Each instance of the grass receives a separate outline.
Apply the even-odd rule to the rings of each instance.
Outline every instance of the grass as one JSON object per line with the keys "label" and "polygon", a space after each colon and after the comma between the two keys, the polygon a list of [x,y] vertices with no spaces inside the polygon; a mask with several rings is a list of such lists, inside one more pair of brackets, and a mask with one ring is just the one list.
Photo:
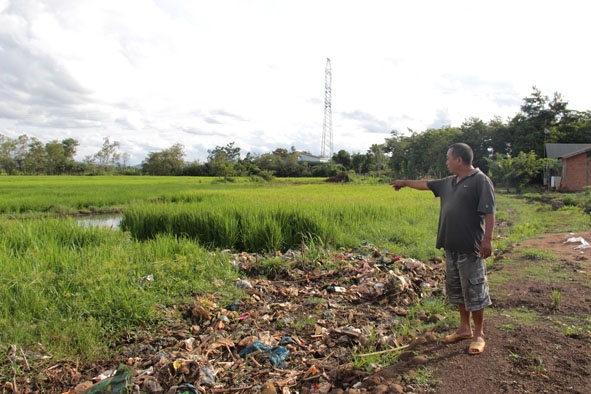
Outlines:
{"label": "grass", "polygon": [[556,260],[556,256],[553,253],[546,250],[533,249],[529,249],[527,250],[523,250],[522,253],[523,257],[529,260],[542,260],[549,261],[551,262]]}
{"label": "grass", "polygon": [[530,325],[535,325],[539,320],[543,318],[539,313],[533,310],[523,307],[500,309],[496,309],[493,307],[486,311],[490,314],[502,315],[508,322],[503,326],[506,330],[510,330],[517,326],[521,324]]}
{"label": "grass", "polygon": [[[239,297],[239,292],[231,287],[222,292],[214,283],[232,283],[237,273],[224,256],[214,255],[187,239],[164,235],[144,243],[133,242],[126,233],[78,226],[73,220],[46,219],[41,221],[7,221],[2,223],[0,235],[0,297],[3,301],[0,305],[0,343],[24,346],[31,343],[50,344],[50,352],[59,358],[75,354],[85,361],[107,353],[118,333],[146,325],[156,325],[162,317],[158,305],[164,306],[189,301],[197,288],[204,293],[218,294],[229,299]],[[141,278],[151,274],[155,280],[147,285]]]}
{"label": "grass", "polygon": [[427,392],[435,392],[433,387],[437,385],[438,379],[434,378],[434,371],[432,368],[425,366],[417,368],[415,372],[412,376],[412,380],[414,381],[415,385],[423,389]]}
{"label": "grass", "polygon": [[[0,345],[25,347],[40,342],[57,358],[75,358],[83,362],[106,356],[118,338],[179,318],[175,305],[194,303],[196,297],[210,295],[222,306],[242,297],[242,291],[233,285],[239,274],[238,265],[224,249],[247,250],[259,256],[252,273],[271,278],[290,268],[288,263],[272,255],[273,250],[301,249],[301,268],[314,268],[333,251],[367,246],[393,254],[427,260],[442,255],[434,248],[439,202],[430,193],[405,189],[397,194],[388,185],[378,184],[337,185],[307,180],[254,183],[239,179],[234,182],[217,183],[208,178],[138,177],[0,177],[0,300]],[[544,205],[508,195],[498,194],[498,222],[503,224],[494,245],[502,250],[525,238],[549,230],[574,231],[589,228],[589,218],[571,207],[556,211],[548,210]],[[409,306],[409,317],[398,324],[392,334],[408,338],[428,330],[441,331],[457,326],[457,313],[440,299],[429,298],[420,304]],[[80,226],[68,215],[95,212],[123,212],[123,231]],[[377,350],[372,341],[353,358],[368,365],[375,362],[387,366],[397,360],[396,352],[360,357]],[[535,276],[558,277],[547,260],[554,260],[547,252],[528,251],[540,264],[538,269],[528,273]],[[511,315],[510,324],[522,323],[539,317],[530,311],[518,309],[503,312]],[[279,323],[305,329],[314,325],[317,316],[302,316]],[[430,322],[417,319],[419,312],[443,315],[441,320]],[[312,298],[307,302],[323,302]]]}
{"label": "grass", "polygon": [[561,305],[562,295],[561,291],[559,289],[553,288],[550,295],[551,304],[551,308],[553,311],[557,311]]}

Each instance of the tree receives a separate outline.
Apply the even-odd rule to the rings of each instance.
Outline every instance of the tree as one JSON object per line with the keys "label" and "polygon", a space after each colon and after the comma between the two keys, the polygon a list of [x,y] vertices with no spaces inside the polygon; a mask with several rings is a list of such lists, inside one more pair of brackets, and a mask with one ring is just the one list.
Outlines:
{"label": "tree", "polygon": [[14,141],[10,138],[0,134],[0,168],[5,172],[10,175],[15,173],[17,168],[16,163],[13,156],[15,145]]}
{"label": "tree", "polygon": [[229,177],[236,175],[235,163],[236,165],[240,158],[240,148],[234,146],[235,142],[231,142],[224,147],[218,146],[212,150],[208,150],[208,163],[210,175],[216,176]]}
{"label": "tree", "polygon": [[46,171],[48,175],[54,175],[63,174],[65,170],[66,164],[66,159],[64,146],[60,142],[53,140],[55,141],[48,142],[45,146],[45,159]]}
{"label": "tree", "polygon": [[351,155],[346,151],[344,150],[340,150],[335,154],[334,154],[332,159],[334,163],[342,165],[345,170],[347,170],[351,169],[352,163]]}
{"label": "tree", "polygon": [[571,111],[566,108],[568,104],[559,93],[554,93],[551,101],[548,96],[544,95],[534,85],[532,95],[524,99],[524,103],[521,107],[521,112],[514,117],[509,123],[511,143],[511,154],[514,156],[521,152],[527,152],[534,151],[538,157],[543,157],[545,150],[545,143],[552,142],[560,142],[563,136],[561,128],[572,121]]}
{"label": "tree", "polygon": [[488,168],[488,163],[485,159],[490,156],[492,151],[492,129],[484,122],[477,118],[471,118],[463,122],[460,128],[462,134],[461,141],[467,144],[472,148],[474,155],[474,160],[473,165],[479,168],[486,173]]}
{"label": "tree", "polygon": [[118,152],[120,145],[118,141],[114,141],[111,143],[109,137],[105,137],[103,141],[103,145],[100,151],[93,155],[90,161],[100,167],[103,171],[107,171],[109,167],[113,167],[119,161],[120,155]]}
{"label": "tree", "polygon": [[162,176],[167,175],[181,175],[183,171],[184,160],[183,159],[185,155],[184,150],[184,146],[181,144],[176,144],[160,152],[151,152],[143,163],[142,161],[142,169],[144,173],[152,175],[158,175]]}
{"label": "tree", "polygon": [[508,193],[513,186],[518,193],[541,173],[545,163],[544,159],[539,159],[534,151],[530,151],[529,153],[521,152],[515,157],[508,155],[496,154],[494,159],[487,159],[489,162],[489,175],[494,182],[505,186]]}
{"label": "tree", "polygon": [[46,147],[38,138],[32,137],[28,145],[28,151],[24,160],[24,164],[23,169],[24,173],[31,175],[38,175],[43,173],[47,173],[46,162]]}

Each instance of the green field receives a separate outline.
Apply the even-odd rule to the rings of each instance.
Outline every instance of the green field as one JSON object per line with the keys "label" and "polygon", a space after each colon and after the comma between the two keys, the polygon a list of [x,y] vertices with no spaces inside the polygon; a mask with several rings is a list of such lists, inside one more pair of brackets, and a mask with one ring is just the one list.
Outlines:
{"label": "green field", "polygon": [[[164,320],[175,305],[187,302],[197,294],[213,294],[228,302],[241,296],[239,288],[225,285],[235,281],[240,274],[231,261],[231,254],[222,251],[258,253],[271,259],[272,252],[307,247],[311,259],[339,249],[357,249],[370,243],[377,250],[425,260],[442,255],[434,246],[439,202],[431,193],[404,189],[397,193],[387,184],[331,184],[316,180],[280,180],[270,183],[254,183],[245,178],[226,183],[214,178],[142,177],[0,177],[0,346],[42,344],[57,358],[74,357],[84,362],[108,354],[111,345],[124,333],[155,325]],[[551,229],[570,231],[590,228],[588,215],[573,207],[558,210],[511,196],[498,195],[498,219],[504,225],[494,246],[501,248],[517,240]],[[123,217],[120,231],[79,225],[75,215],[118,211]]]}

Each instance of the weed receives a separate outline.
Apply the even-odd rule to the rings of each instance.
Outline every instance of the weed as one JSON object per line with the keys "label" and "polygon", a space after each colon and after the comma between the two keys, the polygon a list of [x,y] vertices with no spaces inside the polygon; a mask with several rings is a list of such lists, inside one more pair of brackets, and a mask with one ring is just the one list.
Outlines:
{"label": "weed", "polygon": [[521,360],[521,356],[518,354],[510,350],[509,351],[509,360],[514,364],[519,364],[520,360]]}
{"label": "weed", "polygon": [[306,316],[301,316],[296,319],[294,325],[294,327],[298,330],[302,330],[308,327],[314,327],[317,322],[317,318],[315,316],[309,315],[304,315]]}
{"label": "weed", "polygon": [[422,392],[431,393],[435,392],[435,387],[439,381],[433,377],[434,372],[432,368],[426,367],[420,367],[415,370],[413,374],[405,376],[407,379],[412,380],[417,387]]}
{"label": "weed", "polygon": [[522,252],[523,257],[530,260],[546,260],[548,261],[555,260],[555,256],[550,252],[546,250],[530,249],[532,250],[526,250]]}
{"label": "weed", "polygon": [[585,331],[584,327],[573,324],[567,324],[563,323],[563,332],[565,336],[573,338],[579,338]]}
{"label": "weed", "polygon": [[516,327],[512,324],[506,324],[496,327],[501,331],[509,333],[515,331]]}
{"label": "weed", "polygon": [[541,374],[546,371],[545,370],[545,369],[542,358],[535,353],[534,351],[530,351],[528,354],[528,360],[531,366],[533,366],[537,374]]}
{"label": "weed", "polygon": [[559,289],[553,288],[551,292],[550,299],[551,297],[551,309],[556,312],[559,308],[561,303],[562,294]]}
{"label": "weed", "polygon": [[[506,309],[502,311],[504,317],[508,318],[511,321],[504,326],[508,328],[516,324],[521,324],[532,325],[536,323],[540,318],[540,314],[533,310],[529,309],[525,307],[520,307],[516,308]],[[491,312],[495,313],[495,309],[491,309]]]}

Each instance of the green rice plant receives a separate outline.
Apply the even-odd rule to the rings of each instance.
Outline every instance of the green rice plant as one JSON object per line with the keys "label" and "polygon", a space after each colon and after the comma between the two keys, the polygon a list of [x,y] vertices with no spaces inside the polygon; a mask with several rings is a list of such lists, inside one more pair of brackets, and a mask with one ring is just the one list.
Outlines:
{"label": "green rice plant", "polygon": [[[333,185],[305,185],[309,194],[285,195],[286,190],[276,187],[259,187],[242,196],[243,189],[229,197],[226,193],[208,194],[208,198],[187,203],[169,203],[165,202],[136,204],[125,211],[121,226],[139,240],[152,238],[158,233],[182,234],[196,239],[204,246],[218,248],[241,249],[253,252],[283,250],[300,247],[303,238],[305,244],[322,244],[326,250],[329,240],[333,248],[354,247],[369,238],[383,244],[398,253],[411,253],[415,256],[429,258],[438,254],[433,247],[437,215],[436,205],[428,204],[428,214],[413,201],[388,200],[392,206],[388,206],[381,200],[359,202],[365,198],[364,192],[341,186],[337,188]],[[261,192],[269,193],[269,188],[273,191],[272,196],[258,197]],[[371,186],[376,193],[379,186]],[[322,248],[314,247],[315,251],[320,252]],[[335,199],[326,199],[332,195]],[[431,242],[417,240],[427,239]]]}
{"label": "green rice plant", "polygon": [[[180,317],[176,305],[192,303],[196,295],[212,294],[224,306],[241,297],[243,292],[233,285],[239,273],[226,248],[257,253],[303,249],[306,264],[322,263],[328,249],[357,248],[366,241],[379,250],[386,249],[391,253],[426,260],[442,254],[434,248],[440,202],[429,193],[405,189],[397,194],[387,185],[378,183],[341,185],[327,184],[320,180],[302,179],[255,183],[237,177],[233,182],[215,183],[209,178],[147,177],[0,177],[0,215],[0,344],[24,347],[32,343],[43,343],[56,358],[75,356],[83,361],[106,356],[112,345],[125,335]],[[503,227],[494,243],[513,243],[538,232],[551,230],[576,231],[590,228],[589,219],[574,207],[553,212],[539,209],[541,205],[507,195],[499,195],[497,200],[499,221],[512,224]],[[71,212],[123,212],[122,231],[78,226],[75,220],[66,218]],[[434,325],[441,330],[446,324],[456,326],[455,313],[448,313],[435,301],[423,302],[420,308],[430,314],[443,312],[444,319]],[[408,338],[434,326],[418,325],[407,319],[396,326],[397,333]],[[526,324],[539,316],[519,310],[508,310],[512,323]],[[369,359],[384,364],[396,361],[397,351],[363,357],[363,362],[370,366]],[[257,266],[266,271],[290,269],[289,262],[271,259]],[[556,280],[552,265],[539,263],[540,272]],[[315,317],[297,323],[308,330]],[[588,328],[588,323],[572,322],[572,326]],[[419,309],[410,311],[416,317]]]}
{"label": "green rice plant", "polygon": [[[216,295],[225,303],[240,297],[242,291],[226,284],[233,283],[238,272],[222,254],[214,255],[187,239],[163,235],[145,243],[136,243],[123,232],[78,226],[73,220],[48,219],[41,221],[1,221],[3,230],[0,234],[0,313],[0,343],[24,347],[32,342],[45,344],[57,358],[76,354],[82,361],[105,355],[120,333],[133,331],[133,327],[152,325],[169,318],[162,315],[163,308],[190,301],[196,292]],[[153,281],[147,284],[143,278],[152,277]]]}

